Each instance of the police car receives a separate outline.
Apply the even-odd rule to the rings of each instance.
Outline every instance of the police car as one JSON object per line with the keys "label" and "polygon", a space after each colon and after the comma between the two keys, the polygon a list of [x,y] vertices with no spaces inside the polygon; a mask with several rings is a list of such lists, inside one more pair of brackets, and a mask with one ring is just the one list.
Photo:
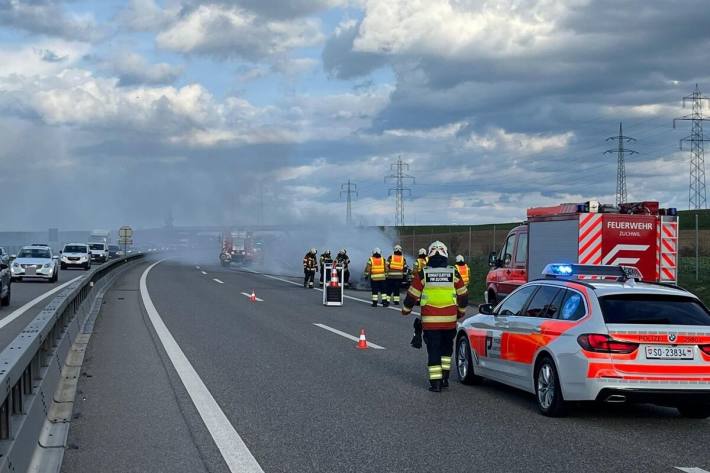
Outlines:
{"label": "police car", "polygon": [[692,294],[678,287],[639,282],[640,273],[633,267],[555,264],[545,267],[543,278],[524,284],[496,306],[485,304],[479,307],[479,313],[459,323],[456,341],[456,366],[459,380],[465,384],[477,384],[487,378],[534,393],[541,414],[549,416],[563,415],[567,401],[598,401],[611,403],[640,402],[675,407],[686,418],[707,418],[710,414],[710,311]]}

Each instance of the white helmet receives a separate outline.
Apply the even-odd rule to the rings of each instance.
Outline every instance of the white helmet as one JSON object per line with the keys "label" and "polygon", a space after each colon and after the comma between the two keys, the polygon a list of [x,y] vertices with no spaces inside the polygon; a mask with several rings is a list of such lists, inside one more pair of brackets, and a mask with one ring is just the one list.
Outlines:
{"label": "white helmet", "polygon": [[310,251],[311,254],[317,254],[317,249],[315,248],[311,248]]}
{"label": "white helmet", "polygon": [[427,250],[424,248],[420,248],[418,252],[419,256],[426,256],[427,254]]}
{"label": "white helmet", "polygon": [[395,245],[394,248],[394,252],[402,252],[403,250],[401,246],[402,245]]}
{"label": "white helmet", "polygon": [[373,249],[372,253],[373,255],[377,254],[381,254],[381,252],[380,248],[377,248],[377,247]]}
{"label": "white helmet", "polygon": [[448,258],[448,250],[446,246],[443,242],[437,240],[429,246],[428,255],[430,257],[437,255],[443,256]]}
{"label": "white helmet", "polygon": [[464,263],[464,257],[461,255],[457,255],[456,258],[456,263]]}

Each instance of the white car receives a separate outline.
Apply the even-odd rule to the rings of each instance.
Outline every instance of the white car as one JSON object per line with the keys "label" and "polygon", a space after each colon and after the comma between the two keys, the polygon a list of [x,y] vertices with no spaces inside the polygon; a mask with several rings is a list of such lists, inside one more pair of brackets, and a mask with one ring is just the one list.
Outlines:
{"label": "white car", "polygon": [[26,278],[46,279],[50,282],[56,282],[58,278],[59,266],[57,263],[57,257],[53,256],[51,248],[47,246],[32,245],[23,247],[17,255],[11,266],[11,276],[13,281],[20,281]]}
{"label": "white car", "polygon": [[79,243],[69,243],[71,244],[66,244],[61,252],[60,262],[60,266],[62,270],[73,267],[79,267],[88,270],[91,268],[91,254],[87,244]]}
{"label": "white car", "polygon": [[93,261],[104,263],[109,260],[109,251],[107,243],[90,242],[88,245],[90,250],[92,262]]}
{"label": "white car", "polygon": [[678,287],[639,282],[640,273],[633,267],[558,264],[545,267],[544,277],[521,286],[496,306],[485,304],[479,307],[479,313],[459,323],[456,341],[456,366],[459,379],[466,384],[477,384],[485,377],[534,393],[540,413],[550,416],[562,415],[567,401],[596,401],[610,403],[640,402],[675,407],[684,417],[703,418],[710,416],[710,312],[696,296]]}

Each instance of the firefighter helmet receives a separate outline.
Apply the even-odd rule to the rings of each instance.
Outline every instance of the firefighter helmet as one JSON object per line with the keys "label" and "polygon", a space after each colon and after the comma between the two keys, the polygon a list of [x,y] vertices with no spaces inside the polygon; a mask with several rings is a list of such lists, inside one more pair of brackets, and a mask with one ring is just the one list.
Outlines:
{"label": "firefighter helmet", "polygon": [[330,256],[331,256],[331,251],[329,250],[325,250],[323,254],[323,255]]}
{"label": "firefighter helmet", "polygon": [[461,255],[457,255],[456,258],[456,263],[464,263],[464,257]]}
{"label": "firefighter helmet", "polygon": [[402,245],[395,245],[394,248],[394,252],[397,253],[397,252],[401,253],[403,250],[401,246]]}
{"label": "firefighter helmet", "polygon": [[426,256],[427,254],[427,250],[424,248],[420,248],[418,252],[419,256]]}
{"label": "firefighter helmet", "polygon": [[437,240],[429,246],[428,255],[430,257],[437,255],[443,256],[448,258],[448,250],[446,246],[443,242]]}
{"label": "firefighter helmet", "polygon": [[315,248],[311,248],[310,251],[310,253],[315,255],[316,253],[317,255],[317,249]]}
{"label": "firefighter helmet", "polygon": [[372,253],[373,255],[377,255],[381,254],[381,252],[380,248],[377,248],[377,247],[373,249]]}

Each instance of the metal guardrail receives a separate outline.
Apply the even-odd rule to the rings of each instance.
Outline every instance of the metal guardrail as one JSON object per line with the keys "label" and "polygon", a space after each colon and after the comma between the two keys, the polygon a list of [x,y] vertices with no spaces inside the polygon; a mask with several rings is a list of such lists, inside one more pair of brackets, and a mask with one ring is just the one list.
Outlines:
{"label": "metal guardrail", "polygon": [[110,261],[92,270],[84,277],[60,291],[35,318],[0,354],[0,472],[26,471],[39,438],[43,423],[48,413],[66,356],[88,313],[87,301],[95,290],[97,284],[111,271],[132,261],[144,257],[142,252]]}

